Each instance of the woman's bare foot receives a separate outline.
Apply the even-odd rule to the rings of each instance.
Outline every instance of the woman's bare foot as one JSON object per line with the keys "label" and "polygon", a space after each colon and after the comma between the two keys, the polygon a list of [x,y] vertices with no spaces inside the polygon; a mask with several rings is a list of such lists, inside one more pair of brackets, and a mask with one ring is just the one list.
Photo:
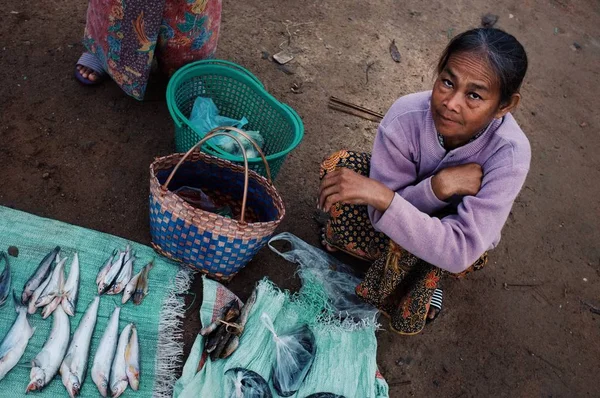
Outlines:
{"label": "woman's bare foot", "polygon": [[79,74],[84,78],[89,80],[93,82],[97,81],[98,77],[99,77],[97,73],[93,70],[87,67],[81,65],[77,65],[76,67]]}
{"label": "woman's bare foot", "polygon": [[443,296],[443,292],[441,288],[436,288],[429,302],[428,307],[428,311],[427,320],[430,321],[434,320],[439,314],[441,310],[442,306]]}

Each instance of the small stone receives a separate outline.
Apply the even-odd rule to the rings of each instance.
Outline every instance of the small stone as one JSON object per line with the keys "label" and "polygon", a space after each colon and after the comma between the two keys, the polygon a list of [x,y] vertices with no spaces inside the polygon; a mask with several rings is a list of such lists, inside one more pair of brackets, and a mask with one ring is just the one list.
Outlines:
{"label": "small stone", "polygon": [[17,247],[15,246],[10,246],[7,251],[9,255],[16,258],[17,256],[18,258],[19,251]]}
{"label": "small stone", "polygon": [[587,123],[585,122],[581,122],[579,126],[582,128],[586,127],[587,125]]}
{"label": "small stone", "polygon": [[536,115],[536,112],[532,111],[531,110],[531,115],[534,116]]}
{"label": "small stone", "polygon": [[44,174],[43,172],[42,178],[44,179],[48,179],[50,177],[50,173],[49,172],[45,172]]}
{"label": "small stone", "polygon": [[581,45],[576,42],[572,42],[574,43],[572,44],[575,49],[576,50],[580,50],[582,48]]}
{"label": "small stone", "polygon": [[514,17],[514,15],[513,14],[509,14],[509,19],[513,19]]}
{"label": "small stone", "polygon": [[583,278],[584,283],[585,282],[588,282],[588,279],[587,278]]}

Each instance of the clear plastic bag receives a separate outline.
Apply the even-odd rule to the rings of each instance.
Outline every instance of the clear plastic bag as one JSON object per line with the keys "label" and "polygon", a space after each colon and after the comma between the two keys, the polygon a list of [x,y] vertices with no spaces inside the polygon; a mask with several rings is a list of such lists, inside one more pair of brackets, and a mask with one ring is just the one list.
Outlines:
{"label": "clear plastic bag", "polygon": [[272,398],[272,393],[267,383],[262,376],[250,370],[242,368],[232,368],[225,372],[225,386],[226,398]]}
{"label": "clear plastic bag", "polygon": [[316,352],[315,336],[307,325],[299,325],[281,335],[276,333],[272,320],[266,313],[263,313],[260,318],[272,334],[276,347],[276,361],[273,367],[272,376],[273,385],[278,394],[283,397],[288,397],[297,392],[306,377],[313,363]]}
{"label": "clear plastic bag", "polygon": [[[285,232],[272,238],[269,242],[269,247],[273,251],[289,261],[300,265],[300,274],[304,285],[308,277],[321,282],[327,294],[331,305],[337,311],[336,315],[342,318],[353,318],[356,322],[365,319],[374,320],[378,312],[376,308],[360,299],[355,292],[355,288],[361,281],[353,272],[352,268],[341,262],[324,251],[310,245],[292,234]],[[291,245],[291,249],[285,252],[278,251],[272,244],[277,241],[285,241]]]}

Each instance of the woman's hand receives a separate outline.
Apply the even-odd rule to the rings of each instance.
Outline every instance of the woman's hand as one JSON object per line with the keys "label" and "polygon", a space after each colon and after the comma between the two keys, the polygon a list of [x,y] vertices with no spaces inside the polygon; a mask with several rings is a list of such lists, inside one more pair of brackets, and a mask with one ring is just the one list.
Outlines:
{"label": "woman's hand", "polygon": [[434,193],[438,199],[445,201],[454,195],[467,196],[474,196],[480,191],[483,174],[481,166],[475,163],[471,163],[463,165],[443,169],[435,175],[433,177],[431,182]]}
{"label": "woman's hand", "polygon": [[352,204],[369,205],[382,212],[386,211],[394,197],[395,193],[383,184],[377,181],[361,175],[347,168],[340,168],[327,174],[321,181],[318,204],[320,209],[327,211],[337,202]]}

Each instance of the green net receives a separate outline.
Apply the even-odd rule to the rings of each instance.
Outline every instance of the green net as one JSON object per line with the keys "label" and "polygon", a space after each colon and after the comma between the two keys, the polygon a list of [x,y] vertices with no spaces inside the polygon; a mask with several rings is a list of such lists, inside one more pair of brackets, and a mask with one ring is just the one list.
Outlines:
{"label": "green net", "polygon": [[[174,379],[175,369],[182,354],[182,338],[180,323],[184,308],[183,302],[175,295],[189,288],[190,277],[188,272],[161,258],[150,248],[121,238],[56,221],[42,218],[0,206],[0,250],[6,250],[10,246],[16,246],[19,250],[18,258],[10,257],[14,289],[19,296],[25,283],[36,268],[43,257],[57,245],[61,247],[61,254],[69,257],[68,266],[74,251],[78,251],[80,263],[80,285],[76,316],[71,319],[71,336],[77,327],[80,319],[97,292],[95,280],[99,268],[115,248],[124,249],[127,243],[131,244],[138,258],[134,264],[134,273],[154,257],[155,266],[149,275],[149,293],[141,305],[135,306],[131,301],[122,306],[119,331],[129,322],[134,322],[137,327],[140,349],[140,388],[138,392],[128,389],[123,396],[154,397],[171,396]],[[38,354],[50,333],[52,325],[52,316],[43,321],[39,311],[30,317],[30,322],[36,329],[20,362],[0,382],[1,391],[10,392],[11,397],[25,396],[25,390],[30,378],[30,361]],[[105,296],[101,297],[96,327],[92,339],[87,376],[80,395],[84,397],[98,397],[99,393],[91,378],[91,367],[96,350],[109,318],[116,305],[120,305],[121,296]],[[8,332],[16,316],[11,299],[0,310],[0,340]],[[30,394],[41,397],[67,396],[59,375],[43,391]]]}

